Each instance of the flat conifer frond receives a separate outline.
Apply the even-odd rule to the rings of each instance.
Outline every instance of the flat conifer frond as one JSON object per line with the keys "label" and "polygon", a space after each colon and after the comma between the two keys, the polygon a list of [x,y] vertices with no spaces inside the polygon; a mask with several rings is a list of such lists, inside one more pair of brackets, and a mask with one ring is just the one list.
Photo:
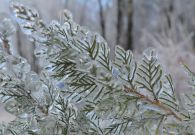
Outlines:
{"label": "flat conifer frond", "polygon": [[[0,90],[1,100],[5,103],[6,110],[17,117],[13,122],[1,126],[0,130],[2,135],[17,135],[21,134],[28,135],[111,135],[149,135],[190,134],[195,134],[194,125],[194,104],[195,98],[194,94],[183,95],[185,107],[181,107],[178,101],[172,79],[170,75],[164,72],[154,49],[149,48],[143,54],[142,60],[138,61],[133,57],[133,53],[129,50],[126,51],[122,48],[116,45],[114,59],[110,55],[110,50],[107,44],[102,37],[85,29],[74,22],[70,14],[66,10],[63,25],[54,20],[48,25],[43,22],[36,11],[17,3],[13,3],[12,8],[22,29],[36,44],[35,55],[43,61],[42,70],[40,74],[34,73],[25,59],[11,54],[0,48],[0,60],[1,64],[0,69]],[[6,44],[12,47],[7,40],[10,35],[5,35],[0,41],[2,48]],[[194,74],[190,69],[186,67],[190,77],[190,86],[194,87]]]}

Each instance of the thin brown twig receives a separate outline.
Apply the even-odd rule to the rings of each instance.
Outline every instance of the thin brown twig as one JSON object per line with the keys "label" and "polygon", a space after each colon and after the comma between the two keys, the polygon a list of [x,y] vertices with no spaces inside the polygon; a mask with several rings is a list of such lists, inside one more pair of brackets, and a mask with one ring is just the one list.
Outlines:
{"label": "thin brown twig", "polygon": [[177,120],[182,121],[182,118],[172,110],[169,108],[165,106],[158,100],[152,100],[150,99],[146,96],[142,94],[137,91],[135,91],[135,90],[130,88],[126,86],[124,86],[126,91],[127,92],[132,93],[138,95],[140,99],[143,99],[153,105],[157,106],[162,109],[166,112],[167,112],[168,115],[170,115],[174,116]]}
{"label": "thin brown twig", "polygon": [[1,39],[3,43],[3,47],[4,51],[10,55],[11,54],[10,49],[9,42],[0,32],[0,39]]}
{"label": "thin brown twig", "polygon": [[5,51],[6,52],[10,55],[11,54],[8,40],[3,40],[3,47]]}

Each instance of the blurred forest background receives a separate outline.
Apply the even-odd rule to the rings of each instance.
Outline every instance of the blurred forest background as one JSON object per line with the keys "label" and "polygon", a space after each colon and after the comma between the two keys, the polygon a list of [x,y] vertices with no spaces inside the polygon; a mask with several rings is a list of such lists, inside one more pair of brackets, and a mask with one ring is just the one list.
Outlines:
{"label": "blurred forest background", "polygon": [[[114,47],[120,44],[123,48],[132,50],[138,60],[144,50],[149,47],[153,47],[156,48],[160,60],[165,69],[169,73],[173,76],[175,87],[178,92],[186,92],[185,81],[186,76],[182,64],[186,64],[195,72],[195,0],[14,0],[36,9],[45,22],[50,22],[53,20],[57,20],[62,23],[63,21],[63,10],[67,9],[72,12],[74,20],[81,25],[92,31],[100,33],[106,40],[111,49],[111,52],[114,52]],[[34,42],[28,40],[16,23],[15,23],[16,29],[15,37],[13,37],[13,43],[15,46],[15,53],[25,57],[32,66],[32,70],[38,73],[40,70],[39,65],[40,61],[34,56],[35,44]],[[0,0],[0,20],[7,17],[8,18],[12,17],[13,21],[16,22],[10,9],[10,0]],[[0,120],[4,120],[5,117],[2,109],[0,109]]]}

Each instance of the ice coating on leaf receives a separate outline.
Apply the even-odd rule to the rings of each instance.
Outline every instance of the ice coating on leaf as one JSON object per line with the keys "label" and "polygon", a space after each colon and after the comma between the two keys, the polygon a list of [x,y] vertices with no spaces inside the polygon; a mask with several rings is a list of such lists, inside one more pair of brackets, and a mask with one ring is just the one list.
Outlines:
{"label": "ice coating on leaf", "polygon": [[32,97],[37,100],[37,102],[41,105],[47,104],[46,103],[46,102],[44,94],[44,88],[40,87],[39,90],[32,93]]}
{"label": "ice coating on leaf", "polygon": [[9,55],[5,57],[6,61],[6,65],[7,71],[11,73],[11,74],[15,74],[16,76],[20,78],[21,77],[25,76],[26,75],[24,74],[29,72],[31,68],[29,64],[28,65],[27,60],[21,57],[14,56],[10,55]]}
{"label": "ice coating on leaf", "polygon": [[6,67],[4,66],[6,65],[4,57],[0,55],[0,70],[1,70]]}
{"label": "ice coating on leaf", "polygon": [[26,119],[31,118],[31,115],[27,113],[23,113],[18,116],[18,117],[22,119]]}
{"label": "ice coating on leaf", "polygon": [[158,100],[159,92],[161,91],[162,87],[162,76],[163,74],[161,66],[158,62],[157,55],[156,57],[156,52],[152,49],[146,49],[148,50],[144,51],[144,57],[139,65],[138,69],[136,73],[137,76],[136,77],[137,81],[136,82],[139,86],[139,87],[148,91],[155,100]]}
{"label": "ice coating on leaf", "polygon": [[15,33],[16,30],[15,27],[10,19],[5,18],[1,21],[0,26],[0,38],[1,36],[5,37],[9,37],[10,36],[14,33]]}
{"label": "ice coating on leaf", "polygon": [[116,78],[118,78],[119,74],[119,71],[117,69],[113,68],[112,71],[113,76]]}
{"label": "ice coating on leaf", "polygon": [[156,51],[152,48],[147,48],[149,49],[146,49],[143,53],[144,56],[149,60],[154,59],[158,59]]}
{"label": "ice coating on leaf", "polygon": [[23,5],[16,2],[12,2],[11,6],[16,17],[17,22],[18,22],[21,27],[22,31],[30,37],[33,42],[35,40],[41,42],[46,41],[47,38],[43,35],[45,35],[47,34],[47,30],[44,31],[45,24],[43,22],[39,17],[39,16],[36,10],[29,8],[24,7]]}
{"label": "ice coating on leaf", "polygon": [[18,108],[18,103],[14,101],[10,101],[6,103],[5,106],[5,110],[10,113],[13,114],[17,114],[18,113],[17,106]]}
{"label": "ice coating on leaf", "polygon": [[35,117],[32,117],[30,122],[31,130],[34,134],[39,134],[40,133],[40,129],[38,127],[38,123]]}
{"label": "ice coating on leaf", "polygon": [[35,73],[31,71],[32,72],[27,73],[25,79],[26,83],[26,87],[30,89],[32,91],[39,91],[42,85],[42,83],[40,81],[40,77]]}
{"label": "ice coating on leaf", "polygon": [[65,86],[64,82],[60,82],[56,85],[61,89],[65,87]]}
{"label": "ice coating on leaf", "polygon": [[114,65],[115,65],[117,69],[118,67],[119,75],[120,79],[126,83],[131,85],[132,88],[134,84],[135,75],[137,68],[137,64],[134,59],[133,56],[132,52],[129,50],[125,51],[124,49],[119,46],[116,46],[115,53],[116,56],[115,57]]}
{"label": "ice coating on leaf", "polygon": [[27,23],[21,24],[22,28],[22,31],[27,35],[31,35],[34,30],[33,26],[34,28],[34,23],[29,22],[25,22]]}
{"label": "ice coating on leaf", "polygon": [[26,20],[30,22],[30,21],[32,22],[36,20],[38,17],[39,19],[39,16],[36,10],[35,10],[31,8],[27,8],[25,7],[21,4],[16,2],[12,2],[11,5],[12,8],[15,13],[15,14],[17,18],[17,19],[21,19],[21,21]]}
{"label": "ice coating on leaf", "polygon": [[73,16],[72,18],[72,14],[69,10],[65,10],[63,11],[64,13],[65,20],[72,20]]}
{"label": "ice coating on leaf", "polygon": [[45,46],[38,44],[37,43],[34,51],[35,56],[38,57],[44,57],[45,56],[47,52],[47,48]]}

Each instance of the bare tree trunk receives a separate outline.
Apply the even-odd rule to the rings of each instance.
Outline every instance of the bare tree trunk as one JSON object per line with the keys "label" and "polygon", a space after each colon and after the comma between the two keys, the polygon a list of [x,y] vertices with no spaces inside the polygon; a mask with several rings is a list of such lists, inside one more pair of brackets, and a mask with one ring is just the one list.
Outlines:
{"label": "bare tree trunk", "polygon": [[[171,14],[174,12],[174,6],[172,1],[169,6],[169,9],[168,9]],[[168,25],[169,23],[169,28],[173,27],[171,25],[171,21],[169,16],[169,18],[168,21],[169,19]]]}
{"label": "bare tree trunk", "polygon": [[120,37],[122,30],[122,0],[117,0],[117,32],[116,43],[117,45],[120,44]]}
{"label": "bare tree trunk", "polygon": [[83,8],[82,6],[82,11],[80,12],[82,12],[79,23],[81,26],[85,24],[84,23],[86,13],[84,12],[86,12],[86,8],[87,6],[88,0],[85,0],[84,3]]}
{"label": "bare tree trunk", "polygon": [[39,73],[40,72],[40,68],[38,64],[38,60],[35,55],[34,53],[36,44],[35,41],[36,40],[32,41],[32,53],[33,51],[32,56],[32,67],[33,71],[36,71],[34,72]]}
{"label": "bare tree trunk", "polygon": [[173,3],[174,5],[173,1],[170,1],[169,6],[166,10],[165,8],[165,12],[164,10],[167,20],[168,28],[170,29],[172,26],[171,19],[171,15],[174,11],[174,7]]}
{"label": "bare tree trunk", "polygon": [[67,9],[69,5],[69,0],[65,0],[65,3],[64,8]]}
{"label": "bare tree trunk", "polygon": [[133,28],[133,0],[128,0],[128,10],[127,8],[128,12],[128,20],[127,35],[127,41],[126,48],[124,49],[128,49],[133,50],[133,37],[132,36],[133,32],[132,34]]}
{"label": "bare tree trunk", "polygon": [[21,57],[25,57],[24,56],[22,49],[21,35],[21,31],[19,26],[18,25],[16,34],[17,42],[17,48],[18,52]]}
{"label": "bare tree trunk", "polygon": [[103,9],[102,0],[98,0],[99,8],[99,13],[100,19],[101,31],[102,35],[106,40],[106,36],[105,25],[105,21],[103,13]]}

